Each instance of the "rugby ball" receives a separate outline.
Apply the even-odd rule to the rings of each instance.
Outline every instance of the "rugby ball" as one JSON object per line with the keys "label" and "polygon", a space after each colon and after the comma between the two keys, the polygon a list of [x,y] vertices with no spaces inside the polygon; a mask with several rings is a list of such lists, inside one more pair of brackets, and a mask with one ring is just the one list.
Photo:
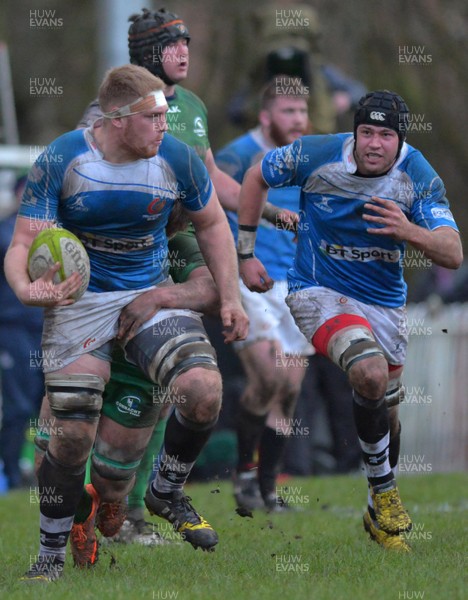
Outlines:
{"label": "rugby ball", "polygon": [[79,289],[71,297],[77,300],[84,294],[89,285],[90,273],[90,267],[89,258],[84,246],[74,234],[63,228],[52,228],[41,231],[33,241],[28,254],[28,270],[30,278],[34,281],[39,278],[58,261],[61,265],[61,269],[54,275],[54,283],[59,283],[63,281],[75,272],[79,272],[82,278],[82,283]]}

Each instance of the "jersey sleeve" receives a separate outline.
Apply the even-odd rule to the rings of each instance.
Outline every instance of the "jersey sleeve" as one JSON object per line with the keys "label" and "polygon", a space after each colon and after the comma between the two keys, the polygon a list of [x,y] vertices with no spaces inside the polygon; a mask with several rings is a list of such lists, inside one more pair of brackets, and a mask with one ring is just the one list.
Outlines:
{"label": "jersey sleeve", "polygon": [[269,187],[276,188],[297,185],[301,185],[300,180],[300,166],[302,158],[302,140],[298,139],[290,145],[278,148],[267,153],[263,159],[261,165],[262,176]]}
{"label": "jersey sleeve", "polygon": [[203,256],[197,242],[193,226],[190,224],[187,230],[177,233],[174,237],[170,239],[168,244],[169,254],[170,274],[175,283],[184,283],[188,278],[191,272],[199,267],[206,266]]}
{"label": "jersey sleeve", "polygon": [[78,155],[87,149],[86,143],[84,139],[83,130],[75,130],[59,137],[48,146],[36,160],[28,175],[28,179],[18,213],[20,216],[43,221],[58,221],[58,213],[64,179],[71,161]]}
{"label": "jersey sleeve", "polygon": [[57,157],[53,145],[47,147],[41,155],[36,160],[29,173],[18,214],[20,216],[41,221],[56,221],[58,218],[58,210],[64,172],[63,164],[55,160]]}
{"label": "jersey sleeve", "polygon": [[408,174],[411,179],[411,192],[413,196],[413,200],[411,208],[411,219],[413,223],[429,230],[433,230],[443,226],[447,226],[457,231],[458,229],[453,216],[450,210],[449,202],[446,196],[446,191],[442,180],[421,153],[415,152],[412,158],[413,159],[407,169]]}
{"label": "jersey sleeve", "polygon": [[160,155],[166,161],[176,177],[178,189],[178,195],[180,200],[185,208],[190,211],[197,211],[203,209],[210,199],[213,189],[212,183],[207,170],[204,164],[195,151],[186,144],[178,140],[170,135],[166,134],[160,149]]}
{"label": "jersey sleeve", "polygon": [[328,134],[324,135],[309,135],[299,138],[289,145],[278,148],[266,154],[261,163],[262,176],[269,187],[276,188],[295,186],[303,187],[314,172],[326,163],[338,162],[342,160],[342,152],[343,144],[349,136],[348,134]]}

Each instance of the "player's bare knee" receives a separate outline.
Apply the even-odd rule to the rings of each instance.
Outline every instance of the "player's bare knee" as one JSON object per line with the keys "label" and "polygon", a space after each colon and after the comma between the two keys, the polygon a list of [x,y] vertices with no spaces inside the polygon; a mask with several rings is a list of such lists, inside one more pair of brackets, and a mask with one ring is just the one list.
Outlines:
{"label": "player's bare knee", "polygon": [[209,370],[202,368],[193,368],[179,376],[174,383],[174,388],[178,390],[180,401],[175,404],[183,416],[189,420],[198,423],[206,423],[216,420],[219,414],[221,408],[222,396],[222,383],[219,371]]}
{"label": "player's bare knee", "polygon": [[386,361],[383,357],[375,356],[355,363],[348,371],[348,375],[351,386],[362,396],[370,400],[379,400],[385,396],[388,382],[388,369]]}
{"label": "player's bare knee", "polygon": [[95,427],[82,423],[73,423],[74,429],[69,429],[63,436],[54,436],[50,439],[49,448],[55,458],[64,464],[75,465],[79,465],[86,461],[89,455],[94,440],[95,432]]}
{"label": "player's bare knee", "polygon": [[271,396],[261,395],[257,392],[257,388],[248,385],[241,396],[240,401],[241,406],[248,412],[254,415],[263,416],[267,414],[274,402],[274,397]]}
{"label": "player's bare knee", "polygon": [[264,377],[261,379],[259,379],[254,387],[254,395],[257,399],[259,406],[266,408],[271,402],[273,397],[277,392],[279,387],[277,381],[273,378],[268,378]]}

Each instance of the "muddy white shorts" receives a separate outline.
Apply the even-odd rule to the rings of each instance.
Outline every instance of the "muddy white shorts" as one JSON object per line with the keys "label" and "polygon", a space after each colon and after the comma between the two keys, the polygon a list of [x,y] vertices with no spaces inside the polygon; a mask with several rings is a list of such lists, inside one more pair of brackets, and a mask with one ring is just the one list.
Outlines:
{"label": "muddy white shorts", "polygon": [[315,349],[308,342],[296,325],[289,309],[285,302],[287,291],[287,281],[276,281],[273,288],[264,293],[251,292],[240,280],[240,288],[243,307],[250,319],[249,332],[246,339],[232,344],[235,350],[239,351],[251,344],[264,340],[275,340],[279,341],[285,353],[305,356],[315,354]]}
{"label": "muddy white shorts", "polygon": [[[102,293],[86,292],[77,303],[67,306],[45,309],[45,314],[42,342],[43,373],[56,371],[73,362],[84,354],[91,353],[105,360],[111,360],[110,351],[102,352],[97,351],[115,338],[118,330],[118,319],[123,308],[141,294],[154,288],[154,286],[146,289],[106,292]],[[149,327],[153,326],[158,322],[182,314],[199,315],[188,310],[172,309],[162,309],[140,327],[137,333]],[[167,285],[167,280],[163,284]]]}
{"label": "muddy white shorts", "polygon": [[392,308],[366,304],[325,287],[311,287],[288,295],[286,300],[297,325],[307,339],[311,340],[317,351],[322,354],[326,354],[327,337],[341,328],[366,321],[371,326],[371,330],[376,340],[381,347],[389,364],[394,365],[403,365],[405,361],[408,337],[407,332],[407,318],[405,306]]}

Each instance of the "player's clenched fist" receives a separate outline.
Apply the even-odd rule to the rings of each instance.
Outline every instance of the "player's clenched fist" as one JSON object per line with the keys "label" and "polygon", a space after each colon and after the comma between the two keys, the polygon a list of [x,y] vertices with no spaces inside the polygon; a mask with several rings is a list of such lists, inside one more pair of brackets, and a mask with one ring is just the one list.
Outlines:
{"label": "player's clenched fist", "polygon": [[250,259],[241,261],[239,265],[239,271],[244,284],[252,291],[263,293],[267,291],[273,287],[274,281],[269,276],[263,264],[256,258],[254,257]]}

